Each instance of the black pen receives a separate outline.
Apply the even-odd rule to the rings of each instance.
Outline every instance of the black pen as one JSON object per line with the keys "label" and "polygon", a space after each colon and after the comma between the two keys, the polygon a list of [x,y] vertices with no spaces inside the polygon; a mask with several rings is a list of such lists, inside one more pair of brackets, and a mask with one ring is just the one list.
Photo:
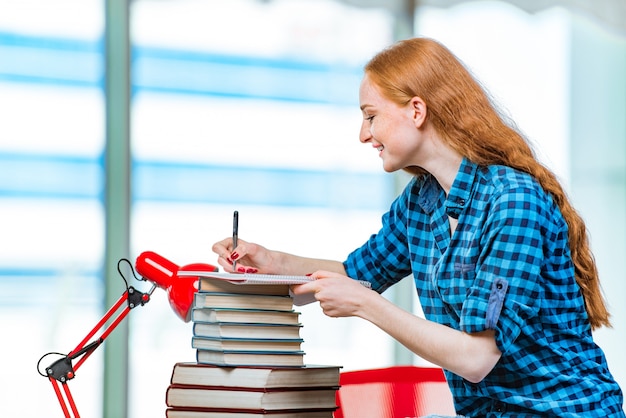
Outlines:
{"label": "black pen", "polygon": [[[234,251],[238,244],[238,211],[234,211],[233,216],[233,232],[232,239],[233,251]],[[235,271],[236,267],[236,260],[233,260],[233,271]]]}

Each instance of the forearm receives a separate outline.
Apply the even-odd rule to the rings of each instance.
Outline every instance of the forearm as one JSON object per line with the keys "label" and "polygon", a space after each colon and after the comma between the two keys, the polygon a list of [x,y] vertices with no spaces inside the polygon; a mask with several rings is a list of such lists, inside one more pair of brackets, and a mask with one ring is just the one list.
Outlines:
{"label": "forearm", "polygon": [[274,274],[297,275],[307,275],[319,270],[323,270],[330,271],[345,275],[346,273],[343,263],[335,260],[319,259],[304,257],[278,251],[274,251],[272,264],[275,270]]}
{"label": "forearm", "polygon": [[362,306],[357,315],[371,322],[376,325],[417,355],[472,382],[479,382],[491,371],[499,359],[501,355],[495,343],[494,332],[490,330],[481,333],[469,334],[418,317],[396,306],[378,294],[373,294]]}

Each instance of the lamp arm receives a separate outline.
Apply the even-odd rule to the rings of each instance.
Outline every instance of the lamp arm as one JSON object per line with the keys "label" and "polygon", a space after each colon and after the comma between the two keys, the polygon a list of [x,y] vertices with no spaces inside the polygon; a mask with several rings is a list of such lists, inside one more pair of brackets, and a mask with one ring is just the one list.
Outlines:
{"label": "lamp arm", "polygon": [[[137,277],[130,261],[126,259],[119,260],[117,269],[125,284],[126,290],[114,305],[110,308],[96,325],[74,349],[67,355],[52,352],[46,354],[40,358],[37,364],[37,369],[40,375],[49,379],[66,418],[71,418],[69,408],[76,418],[80,417],[68,386],[67,382],[75,377],[75,372],[104,341],[110,334],[124,319],[132,309],[138,306],[142,306],[148,302],[154,290],[159,287],[167,292],[170,305],[177,315],[186,323],[190,320],[194,296],[198,289],[199,277],[178,277],[178,270],[199,271],[218,271],[217,267],[209,264],[197,263],[180,267],[169,260],[151,251],[145,251],[136,259],[136,269],[142,278]],[[150,281],[153,285],[148,292],[143,293],[128,285],[127,281],[119,266],[123,261],[129,264],[131,272],[137,281]],[[42,360],[50,355],[61,356],[42,372],[40,366]],[[116,318],[109,322],[113,315],[118,312],[125,302],[126,305]],[[94,339],[94,336],[108,323],[109,323],[100,336]],[[77,360],[76,365],[72,364],[73,360]]]}
{"label": "lamp arm", "polygon": [[[148,303],[153,292],[156,288],[155,283],[147,293],[139,291],[133,287],[129,286],[120,269],[120,264],[123,260],[131,264],[127,259],[121,259],[118,263],[118,270],[126,285],[126,290],[114,305],[110,307],[100,320],[78,345],[67,355],[52,352],[42,356],[37,364],[39,374],[49,379],[66,418],[71,418],[68,405],[76,418],[80,417],[67,383],[75,377],[76,371],[105,340],[135,307],[142,306]],[[44,374],[40,369],[40,365],[43,359],[50,355],[58,355],[62,356],[46,368]],[[88,343],[106,324],[119,310],[126,301],[126,306],[104,330],[98,338]],[[59,383],[63,389],[63,394],[59,387]],[[77,359],[76,365],[71,364]]]}

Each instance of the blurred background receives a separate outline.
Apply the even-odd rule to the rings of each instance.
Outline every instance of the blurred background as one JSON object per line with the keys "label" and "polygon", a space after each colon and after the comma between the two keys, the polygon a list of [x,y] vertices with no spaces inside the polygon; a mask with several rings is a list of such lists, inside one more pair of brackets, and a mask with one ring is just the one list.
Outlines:
{"label": "blurred background", "polygon": [[[125,289],[116,268],[120,257],[133,261],[143,251],[152,250],[180,264],[217,262],[210,245],[231,234],[233,209],[240,212],[240,237],[275,249],[340,260],[379,228],[381,215],[408,179],[383,172],[375,151],[359,143],[358,87],[364,62],[396,39],[425,35],[442,41],[463,60],[536,146],[538,156],[558,174],[587,224],[615,326],[595,334],[620,385],[626,388],[626,305],[626,76],[626,6],[622,0],[584,1],[168,0],[0,0],[0,345],[4,374],[0,396],[0,417],[62,417],[62,412],[49,382],[37,374],[37,361],[48,352],[69,353]],[[136,309],[82,367],[69,385],[83,417],[164,417],[165,395],[174,362],[195,360],[190,326],[173,315],[164,292],[157,288],[149,304]],[[370,324],[356,319],[327,319],[315,304],[302,307],[305,362],[341,365],[345,370],[423,363]],[[384,295],[420,315],[410,277]],[[145,292],[150,285],[132,280],[132,285]],[[45,357],[40,370],[51,362]]]}

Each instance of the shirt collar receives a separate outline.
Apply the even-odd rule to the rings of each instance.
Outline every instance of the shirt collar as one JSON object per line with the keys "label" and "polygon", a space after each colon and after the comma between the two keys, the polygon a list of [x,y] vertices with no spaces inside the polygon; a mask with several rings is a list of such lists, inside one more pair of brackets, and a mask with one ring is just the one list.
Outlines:
{"label": "shirt collar", "polygon": [[477,169],[477,165],[464,158],[463,159],[449,193],[445,202],[445,210],[447,215],[458,220],[460,214],[469,202],[472,188],[475,178]]}
{"label": "shirt collar", "polygon": [[[463,210],[468,204],[477,169],[477,165],[464,158],[463,158],[455,179],[448,195],[444,203],[445,211],[447,215],[457,219]],[[433,175],[427,175],[422,178],[418,201],[419,205],[425,213],[431,213],[443,194],[443,190],[436,180]]]}

